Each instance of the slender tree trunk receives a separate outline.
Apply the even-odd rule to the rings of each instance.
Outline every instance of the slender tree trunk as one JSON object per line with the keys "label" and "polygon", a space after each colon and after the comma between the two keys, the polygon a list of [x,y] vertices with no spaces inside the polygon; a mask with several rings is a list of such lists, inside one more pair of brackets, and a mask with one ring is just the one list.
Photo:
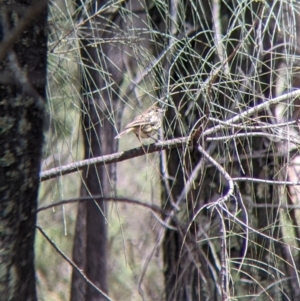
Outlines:
{"label": "slender tree trunk", "polygon": [[[146,30],[147,26],[146,14],[147,8],[145,2],[133,0],[127,3],[118,3],[119,6],[95,15],[96,10],[107,5],[109,1],[103,0],[83,5],[82,1],[77,1],[77,5],[82,8],[83,15],[88,11],[88,15],[83,16],[89,19],[81,33],[82,81],[82,88],[83,102],[82,115],[85,151],[85,159],[112,153],[117,150],[117,142],[114,138],[118,131],[123,104],[120,100],[122,97],[124,102],[128,101],[127,95],[122,95],[120,87],[125,77],[135,76],[139,72],[138,65],[145,67],[149,59],[140,48],[143,47],[149,50],[150,38]],[[107,249],[106,206],[103,201],[82,203],[79,207],[76,229],[76,234],[73,251],[73,259],[84,271],[90,280],[106,293],[108,291],[107,280]],[[90,167],[83,172],[83,184],[81,190],[82,196],[100,194],[107,197],[115,195],[116,164],[100,167]],[[105,298],[82,280],[77,273],[73,270],[71,300],[105,300]],[[132,11],[131,16],[127,11]],[[130,72],[127,72],[130,65]]]}
{"label": "slender tree trunk", "polygon": [[[109,119],[109,115],[116,110],[117,98],[115,95],[110,95],[107,91],[99,90],[107,84],[100,71],[94,70],[95,66],[101,66],[103,58],[99,49],[89,45],[94,42],[93,37],[97,31],[99,39],[101,35],[96,22],[91,20],[89,30],[86,32],[90,37],[82,41],[82,49],[81,54],[84,65],[82,69],[82,93],[83,97],[82,116],[82,124],[84,139],[85,159],[112,153],[116,151],[116,143],[114,139],[115,133],[115,127]],[[104,201],[96,201],[94,202],[83,202],[79,206],[73,254],[74,261],[81,267],[88,278],[99,288],[105,293],[108,293],[107,278],[107,237],[106,206]],[[98,167],[91,166],[83,171],[82,175],[83,183],[81,189],[81,196],[85,196],[102,195],[108,197],[114,195],[115,185],[115,164],[109,164],[111,165]],[[104,297],[77,275],[76,271],[73,272],[71,300],[107,300]]]}
{"label": "slender tree trunk", "polygon": [[[124,42],[115,40],[111,45],[108,41],[116,36],[124,35],[123,30],[124,25],[122,16],[117,9],[114,13],[107,13],[104,20],[102,16],[95,16],[88,21],[86,27],[83,31],[81,50],[82,66],[81,70],[83,103],[82,110],[82,125],[84,137],[85,159],[113,153],[117,150],[117,142],[114,138],[117,132],[119,102],[120,97],[119,92],[124,76],[126,55]],[[108,293],[107,276],[107,211],[105,202],[101,201],[84,202],[79,205],[73,254],[74,261],[81,267],[88,278],[99,288],[104,292]],[[106,166],[96,167],[91,166],[82,172],[83,183],[81,189],[81,196],[102,195],[106,197],[115,196],[116,164],[111,164]],[[107,300],[102,295],[80,278],[77,272],[73,270],[71,296],[71,300]],[[104,6],[107,1],[96,1],[88,7],[85,7],[91,16],[95,13],[95,9]],[[82,4],[80,0],[78,6]]]}

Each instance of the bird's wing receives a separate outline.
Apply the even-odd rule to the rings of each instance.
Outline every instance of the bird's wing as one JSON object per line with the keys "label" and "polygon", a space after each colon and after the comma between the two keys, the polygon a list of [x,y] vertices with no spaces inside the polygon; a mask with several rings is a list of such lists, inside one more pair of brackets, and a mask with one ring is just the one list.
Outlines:
{"label": "bird's wing", "polygon": [[136,119],[129,123],[125,128],[126,129],[127,129],[138,126],[142,126],[150,123],[149,122],[149,121],[141,119],[142,118],[137,118],[139,119]]}

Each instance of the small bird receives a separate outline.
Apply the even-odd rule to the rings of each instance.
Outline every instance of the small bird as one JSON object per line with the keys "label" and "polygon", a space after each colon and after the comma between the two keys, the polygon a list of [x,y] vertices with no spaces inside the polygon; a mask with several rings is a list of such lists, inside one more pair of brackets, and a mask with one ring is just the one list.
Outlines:
{"label": "small bird", "polygon": [[164,110],[155,105],[154,105],[150,107],[150,108],[140,115],[139,115],[131,122],[125,127],[125,130],[118,134],[115,138],[115,139],[119,139],[124,135],[130,132],[133,132],[137,137],[140,141],[140,138],[153,138],[152,135],[156,133],[161,126],[161,121]]}

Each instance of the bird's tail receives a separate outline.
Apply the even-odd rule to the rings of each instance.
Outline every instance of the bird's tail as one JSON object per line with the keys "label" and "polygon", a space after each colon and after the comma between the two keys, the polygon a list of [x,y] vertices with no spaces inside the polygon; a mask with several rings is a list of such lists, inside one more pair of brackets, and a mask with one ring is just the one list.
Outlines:
{"label": "bird's tail", "polygon": [[132,128],[128,128],[130,129],[126,129],[120,133],[116,136],[115,137],[114,139],[119,139],[126,134],[132,131],[134,129]]}

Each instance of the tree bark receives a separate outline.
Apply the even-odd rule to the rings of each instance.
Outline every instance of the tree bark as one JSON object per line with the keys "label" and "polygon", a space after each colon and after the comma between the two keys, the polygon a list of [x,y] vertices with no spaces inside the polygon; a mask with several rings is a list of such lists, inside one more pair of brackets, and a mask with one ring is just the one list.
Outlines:
{"label": "tree bark", "polygon": [[[81,70],[83,103],[82,110],[82,126],[84,138],[85,159],[113,153],[117,151],[117,142],[114,138],[117,133],[121,110],[120,95],[120,87],[126,73],[126,64],[136,65],[135,59],[130,57],[131,49],[125,42],[124,32],[127,33],[133,27],[132,23],[138,21],[142,27],[141,18],[129,17],[126,23],[121,8],[105,15],[104,19],[102,15],[92,17],[83,31],[81,50],[82,66]],[[84,202],[79,205],[73,253],[73,259],[84,271],[88,278],[104,292],[108,293],[107,274],[107,235],[106,206],[104,201]],[[103,195],[107,197],[115,196],[116,164],[110,164],[102,166],[86,168],[82,173],[83,183],[81,189],[81,196]],[[88,300],[107,300],[92,287],[86,284],[74,270],[72,280],[71,301]],[[97,8],[104,6],[107,1],[94,1],[87,9],[90,15],[94,15]],[[130,2],[131,8],[135,5],[140,5],[139,1]],[[80,0],[77,5],[83,5]]]}
{"label": "tree bark", "polygon": [[0,122],[1,126],[0,135],[1,146],[0,151],[0,199],[0,295],[0,300],[10,300],[14,301],[21,300],[32,301],[37,300],[35,282],[34,245],[38,187],[39,187],[39,175],[43,141],[43,129],[45,98],[46,70],[47,54],[47,37],[45,33],[47,18],[46,0],[43,6],[35,7],[37,1],[2,1],[0,7],[0,28],[2,44],[0,44],[0,53],[5,55],[0,64]]}

